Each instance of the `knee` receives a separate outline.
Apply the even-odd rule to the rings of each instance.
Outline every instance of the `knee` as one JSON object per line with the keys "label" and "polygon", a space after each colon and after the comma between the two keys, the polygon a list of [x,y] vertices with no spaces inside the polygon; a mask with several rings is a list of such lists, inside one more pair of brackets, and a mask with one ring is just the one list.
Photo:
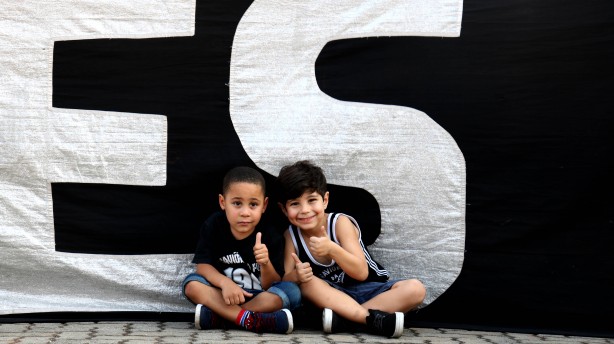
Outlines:
{"label": "knee", "polygon": [[196,291],[197,289],[195,285],[196,283],[195,281],[191,281],[186,284],[184,288],[184,293],[187,298],[191,300],[194,299],[195,294],[196,296]]}
{"label": "knee", "polygon": [[[284,308],[293,309],[298,307],[301,303],[301,291],[299,287],[295,283],[289,282],[281,282],[274,286],[276,290],[276,296],[280,297]],[[273,291],[270,288],[269,291]]]}
{"label": "knee", "polygon": [[195,300],[202,299],[203,295],[205,298],[210,288],[206,285],[198,281],[190,281],[185,285],[184,290],[184,294],[190,301],[194,302]]}
{"label": "knee", "polygon": [[417,301],[421,302],[425,299],[426,295],[426,289],[422,282],[416,279],[413,279],[409,280],[410,290],[412,290],[415,295]]}
{"label": "knee", "polygon": [[405,280],[401,282],[399,287],[401,287],[408,296],[417,303],[422,303],[426,296],[426,289],[422,282],[416,279],[408,279],[410,280]]}

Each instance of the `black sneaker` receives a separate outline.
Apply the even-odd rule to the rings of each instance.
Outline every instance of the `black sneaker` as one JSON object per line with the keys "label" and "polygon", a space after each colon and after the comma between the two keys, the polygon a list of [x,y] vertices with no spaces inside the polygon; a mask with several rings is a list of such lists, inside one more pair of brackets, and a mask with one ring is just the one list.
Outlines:
{"label": "black sneaker", "polygon": [[291,312],[287,309],[282,309],[278,311],[269,313],[249,312],[245,313],[244,328],[250,331],[258,333],[273,333],[288,334],[293,331],[293,320]]}
{"label": "black sneaker", "polygon": [[322,315],[323,332],[328,333],[334,333],[338,332],[339,328],[338,329],[339,316],[329,308],[324,308]]}
{"label": "black sneaker", "polygon": [[226,328],[224,319],[212,311],[207,307],[201,304],[196,305],[195,318],[195,327],[200,330],[217,329],[224,329]]}
{"label": "black sneaker", "polygon": [[369,316],[366,317],[368,329],[373,333],[393,338],[397,338],[401,336],[403,332],[404,322],[404,314],[401,312],[390,313],[369,309]]}
{"label": "black sneaker", "polygon": [[340,316],[332,310],[328,308],[324,308],[322,315],[322,319],[323,331],[326,333],[353,333],[360,332],[364,331],[364,327],[361,324],[353,322]]}

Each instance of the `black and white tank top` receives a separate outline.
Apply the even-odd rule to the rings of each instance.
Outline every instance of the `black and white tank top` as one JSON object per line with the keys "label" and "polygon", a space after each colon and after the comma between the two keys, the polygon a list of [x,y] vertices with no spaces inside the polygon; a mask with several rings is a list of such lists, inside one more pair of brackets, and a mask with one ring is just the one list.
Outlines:
{"label": "black and white tank top", "polygon": [[362,241],[361,232],[356,220],[351,216],[341,213],[329,213],[327,221],[327,234],[331,240],[338,244],[340,244],[336,236],[336,224],[339,216],[345,216],[351,221],[358,230],[359,242],[361,246],[368,264],[369,272],[367,279],[364,281],[358,281],[347,275],[334,260],[329,264],[323,264],[314,259],[308,248],[308,244],[305,241],[298,228],[291,224],[289,230],[295,250],[298,256],[302,262],[309,261],[314,275],[324,280],[343,286],[348,286],[356,283],[377,281],[384,282],[389,279],[389,273],[378,263],[373,259]]}

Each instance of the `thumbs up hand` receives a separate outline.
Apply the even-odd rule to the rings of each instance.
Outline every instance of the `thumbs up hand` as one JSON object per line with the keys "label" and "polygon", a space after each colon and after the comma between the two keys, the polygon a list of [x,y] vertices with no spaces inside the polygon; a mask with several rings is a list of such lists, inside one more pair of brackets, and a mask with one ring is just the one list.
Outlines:
{"label": "thumbs up hand", "polygon": [[327,235],[325,226],[322,226],[317,236],[313,236],[310,238],[309,247],[311,253],[321,257],[329,257],[333,243]]}
{"label": "thumbs up hand", "polygon": [[269,262],[269,258],[268,249],[265,244],[262,244],[261,239],[262,235],[261,231],[256,234],[256,241],[253,250],[256,261],[259,265],[264,266],[268,264]]}
{"label": "thumbs up hand", "polygon": [[292,257],[295,262],[295,266],[297,275],[297,279],[299,283],[303,283],[307,282],[311,280],[313,276],[312,268],[308,262],[304,263],[300,261],[299,257],[294,253],[292,253]]}

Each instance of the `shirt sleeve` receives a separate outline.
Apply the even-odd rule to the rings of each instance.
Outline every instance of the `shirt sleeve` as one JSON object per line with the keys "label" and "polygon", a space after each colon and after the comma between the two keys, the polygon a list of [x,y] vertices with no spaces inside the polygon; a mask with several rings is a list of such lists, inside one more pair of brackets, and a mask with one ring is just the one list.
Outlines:
{"label": "shirt sleeve", "polygon": [[214,241],[214,230],[216,220],[219,214],[215,213],[208,218],[202,225],[200,231],[199,239],[195,253],[192,263],[197,264],[213,264],[213,249],[212,244]]}

